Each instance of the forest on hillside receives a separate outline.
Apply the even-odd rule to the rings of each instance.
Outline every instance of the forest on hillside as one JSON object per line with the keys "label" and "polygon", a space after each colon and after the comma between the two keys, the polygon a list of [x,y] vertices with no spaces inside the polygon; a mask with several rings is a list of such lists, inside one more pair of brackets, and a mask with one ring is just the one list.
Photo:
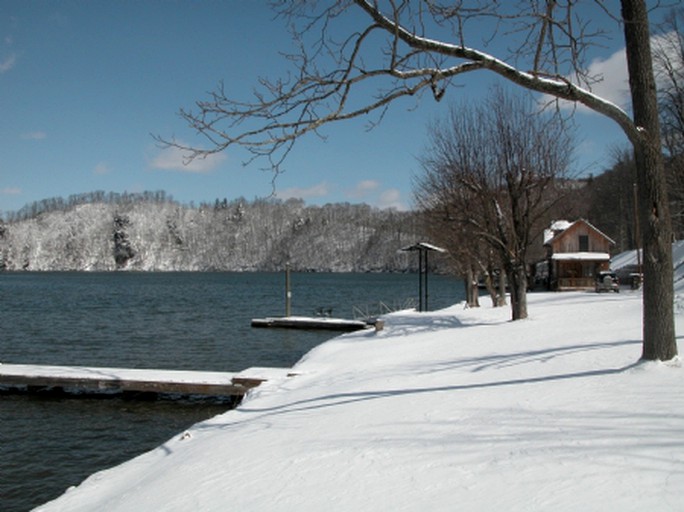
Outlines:
{"label": "forest on hillside", "polygon": [[398,250],[421,240],[420,216],[416,213],[376,209],[364,204],[356,205],[347,203],[308,206],[301,200],[225,199],[197,206],[180,204],[163,192],[128,194],[93,192],[67,198],[53,198],[30,204],[0,220],[0,269],[7,271],[105,271],[122,270],[145,271],[267,271],[282,270],[287,265],[298,271],[366,272],[393,272],[410,270],[418,265],[413,256]]}
{"label": "forest on hillside", "polygon": [[[615,153],[613,165],[603,173],[587,180],[586,186],[578,198],[579,205],[578,210],[582,215],[593,222],[616,242],[615,252],[620,252],[637,247],[637,232],[639,227],[635,215],[637,209],[635,188],[637,168],[631,153],[624,151]],[[684,163],[683,154],[676,157],[668,158],[666,162],[666,174],[674,241],[684,239]]]}

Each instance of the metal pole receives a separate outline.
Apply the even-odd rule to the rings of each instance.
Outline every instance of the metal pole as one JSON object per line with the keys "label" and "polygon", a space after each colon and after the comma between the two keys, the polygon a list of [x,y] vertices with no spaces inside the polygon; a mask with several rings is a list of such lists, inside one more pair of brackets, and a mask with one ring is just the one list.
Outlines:
{"label": "metal pole", "polygon": [[423,250],[419,248],[419,267],[418,271],[419,279],[419,312],[423,312]]}
{"label": "metal pole", "polygon": [[428,292],[428,252],[426,249],[425,254],[425,273],[424,277],[425,281],[425,311],[429,311],[428,300],[429,293]]}

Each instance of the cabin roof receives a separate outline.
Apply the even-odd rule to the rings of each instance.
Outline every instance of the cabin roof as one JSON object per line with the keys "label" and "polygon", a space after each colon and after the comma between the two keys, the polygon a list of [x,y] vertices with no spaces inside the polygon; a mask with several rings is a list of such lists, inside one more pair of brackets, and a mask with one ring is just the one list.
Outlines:
{"label": "cabin roof", "polygon": [[577,225],[584,224],[590,228],[593,231],[614,245],[615,241],[608,236],[585,219],[582,218],[570,223],[565,224],[564,221],[555,221],[552,225],[551,229],[555,232],[558,228],[563,229],[552,236],[545,237],[544,245],[552,245],[553,242],[564,236]]}

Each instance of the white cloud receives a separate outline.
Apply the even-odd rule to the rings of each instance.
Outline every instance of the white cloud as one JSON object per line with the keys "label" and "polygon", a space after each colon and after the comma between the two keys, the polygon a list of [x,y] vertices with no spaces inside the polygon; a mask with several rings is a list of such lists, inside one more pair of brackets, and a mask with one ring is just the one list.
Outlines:
{"label": "white cloud", "polygon": [[587,73],[591,76],[601,77],[601,79],[597,84],[592,84],[591,89],[594,94],[614,103],[623,108],[627,108],[630,104],[630,97],[627,67],[625,49],[623,48],[613,54],[607,59],[595,59],[590,65]]}
{"label": "white cloud", "polygon": [[[597,80],[590,88],[592,93],[625,109],[629,107],[630,101],[627,66],[625,49],[621,48],[605,59],[597,58],[592,61],[586,71],[587,75]],[[585,112],[594,112],[581,104],[562,100],[558,102],[562,109],[575,109]],[[551,95],[541,95],[540,104],[545,105],[555,100]],[[577,83],[577,79],[573,77],[565,77],[573,83]]]}
{"label": "white cloud", "polygon": [[0,73],[4,73],[12,69],[16,63],[16,54],[12,53],[0,61]]}
{"label": "white cloud", "polygon": [[189,161],[189,154],[181,149],[176,147],[163,149],[150,163],[152,168],[162,170],[171,170],[194,173],[209,173],[221,164],[226,158],[225,153],[219,153],[211,154],[204,158],[199,157]]}
{"label": "white cloud", "polygon": [[23,192],[20,188],[16,187],[4,187],[6,188],[0,189],[0,193],[3,195],[9,195],[14,196],[19,195]]}
{"label": "white cloud", "polygon": [[22,133],[21,138],[25,140],[40,140],[44,139],[48,136],[45,132],[41,131],[35,131],[31,132]]}
{"label": "white cloud", "polygon": [[276,196],[281,199],[286,200],[292,198],[298,198],[305,199],[317,197],[326,197],[329,193],[329,184],[323,182],[307,188],[293,187],[277,191]]}
{"label": "white cloud", "polygon": [[[631,101],[625,48],[621,48],[605,59],[597,58],[592,61],[587,70],[588,76],[595,77],[599,81],[591,85],[591,90],[593,94],[611,102],[626,110],[631,109]],[[657,48],[661,48],[673,56],[677,55],[676,43],[679,39],[673,39],[672,33],[668,33],[651,37],[651,46],[654,52]],[[584,112],[594,112],[582,105],[564,101],[560,101],[560,107],[567,109],[577,109]],[[540,103],[545,104],[554,99],[547,95],[543,95]],[[573,82],[577,84],[577,80],[568,77]]]}
{"label": "white cloud", "polygon": [[93,170],[93,174],[100,175],[104,175],[109,174],[110,170],[108,166],[105,162],[99,162],[95,167]]}
{"label": "white cloud", "polygon": [[389,208],[394,208],[398,210],[402,211],[407,209],[401,200],[401,193],[398,189],[392,188],[383,191],[380,196],[379,201],[377,206],[382,209]]}
{"label": "white cloud", "polygon": [[371,180],[363,180],[356,185],[347,195],[351,198],[355,199],[364,197],[370,193],[378,189],[380,185],[379,181]]}

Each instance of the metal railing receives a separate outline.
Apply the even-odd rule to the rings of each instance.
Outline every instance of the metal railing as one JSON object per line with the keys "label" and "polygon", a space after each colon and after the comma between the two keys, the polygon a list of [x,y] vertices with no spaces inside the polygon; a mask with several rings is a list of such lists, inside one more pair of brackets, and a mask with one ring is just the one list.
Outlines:
{"label": "metal railing", "polygon": [[378,318],[379,316],[397,311],[417,308],[417,300],[414,298],[406,298],[408,299],[396,300],[389,304],[385,302],[381,301],[360,306],[353,306],[353,316],[355,320],[364,320],[366,321]]}

